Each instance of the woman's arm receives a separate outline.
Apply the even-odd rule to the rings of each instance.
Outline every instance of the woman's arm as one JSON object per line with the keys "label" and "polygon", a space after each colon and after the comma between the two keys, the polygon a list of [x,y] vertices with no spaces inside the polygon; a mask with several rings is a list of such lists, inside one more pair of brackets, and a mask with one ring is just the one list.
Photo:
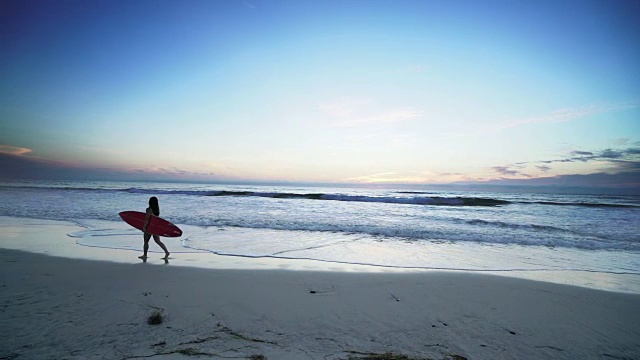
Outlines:
{"label": "woman's arm", "polygon": [[149,223],[149,221],[151,217],[152,212],[151,208],[147,208],[146,213],[146,215],[144,223],[142,230],[146,233],[147,232],[146,229]]}

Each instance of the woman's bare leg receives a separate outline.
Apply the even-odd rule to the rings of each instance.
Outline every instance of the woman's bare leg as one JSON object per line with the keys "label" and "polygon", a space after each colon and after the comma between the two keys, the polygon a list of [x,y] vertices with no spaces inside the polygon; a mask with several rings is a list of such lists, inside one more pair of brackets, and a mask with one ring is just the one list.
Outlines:
{"label": "woman's bare leg", "polygon": [[145,233],[143,238],[144,242],[143,249],[144,252],[142,256],[138,257],[145,260],[147,257],[148,250],[149,246],[149,241],[151,237],[151,234]]}
{"label": "woman's bare leg", "polygon": [[170,253],[164,243],[162,243],[159,236],[155,235],[153,235],[154,241],[164,250],[165,254],[165,259],[169,257]]}

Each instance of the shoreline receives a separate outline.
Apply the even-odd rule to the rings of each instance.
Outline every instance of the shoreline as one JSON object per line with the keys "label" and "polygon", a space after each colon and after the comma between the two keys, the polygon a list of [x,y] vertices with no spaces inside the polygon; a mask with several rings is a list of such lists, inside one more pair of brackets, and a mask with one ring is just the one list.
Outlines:
{"label": "shoreline", "polygon": [[[190,249],[184,253],[177,249],[185,249],[178,238],[162,238],[173,253],[168,262],[162,261],[162,252],[156,244],[151,241],[148,262],[150,264],[211,269],[249,269],[262,270],[283,269],[297,271],[312,271],[382,273],[420,273],[443,272],[493,275],[553,283],[623,293],[640,294],[640,274],[617,274],[576,270],[508,270],[504,271],[478,270],[407,268],[307,259],[298,259],[271,257],[258,257],[231,255],[221,255],[206,251]],[[84,245],[79,244],[76,238],[68,235],[87,229],[68,221],[0,216],[0,229],[2,233],[0,248],[19,250],[73,259],[97,260],[128,264],[136,264],[142,261],[137,257],[142,254],[142,242],[140,237],[139,245],[140,249],[126,249]],[[126,244],[130,247],[130,240],[126,240]],[[122,223],[123,228],[127,228],[126,224]]]}
{"label": "shoreline", "polygon": [[[0,221],[3,231],[0,253],[0,299],[3,315],[0,319],[0,358],[85,359],[129,359],[138,358],[183,359],[197,357],[246,359],[253,355],[262,355],[269,360],[323,359],[362,359],[367,354],[397,354],[413,359],[564,359],[637,358],[640,352],[640,294],[630,294],[489,274],[447,271],[373,271],[362,266],[337,266],[306,261],[267,259],[242,259],[195,253],[182,254],[165,265],[158,252],[145,264],[132,251],[78,246],[67,234],[78,226],[50,220],[21,219],[22,226],[5,218]],[[148,325],[146,320],[155,312],[159,312],[164,321],[158,325]]]}

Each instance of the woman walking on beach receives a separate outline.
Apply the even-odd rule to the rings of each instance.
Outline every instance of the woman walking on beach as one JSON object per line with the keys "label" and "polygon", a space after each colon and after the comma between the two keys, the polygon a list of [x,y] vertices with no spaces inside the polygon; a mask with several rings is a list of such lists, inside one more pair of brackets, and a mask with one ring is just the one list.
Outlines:
{"label": "woman walking on beach", "polygon": [[144,254],[138,258],[145,260],[147,258],[147,254],[149,246],[149,241],[152,236],[155,242],[164,250],[165,254],[164,260],[168,258],[170,254],[166,247],[164,243],[162,243],[159,236],[150,234],[146,230],[152,215],[159,216],[160,212],[158,200],[156,197],[151,197],[149,200],[149,206],[146,210],[146,216],[145,221],[143,226],[144,238]]}

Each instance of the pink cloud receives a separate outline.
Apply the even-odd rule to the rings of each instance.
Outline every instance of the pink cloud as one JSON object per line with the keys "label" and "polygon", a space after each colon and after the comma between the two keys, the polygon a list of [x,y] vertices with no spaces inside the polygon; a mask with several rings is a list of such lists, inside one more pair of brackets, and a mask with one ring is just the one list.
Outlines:
{"label": "pink cloud", "polygon": [[0,154],[7,154],[11,155],[18,156],[24,155],[32,152],[32,149],[26,148],[16,147],[8,145],[4,145],[0,144]]}

